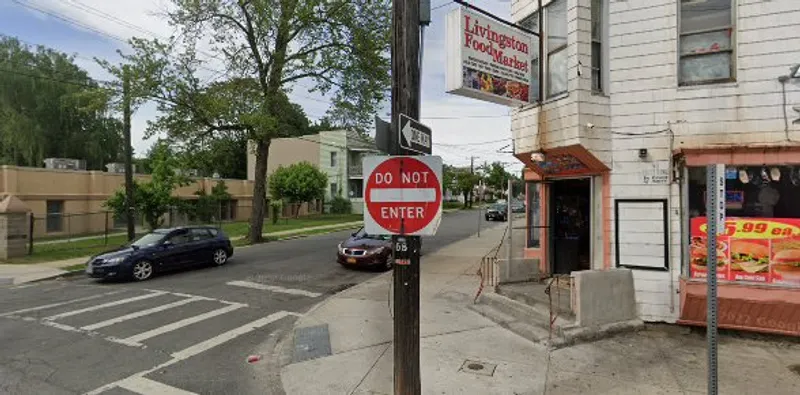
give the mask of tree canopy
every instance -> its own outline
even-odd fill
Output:
[[[328,179],[327,175],[312,164],[307,162],[301,162],[285,167],[282,166],[275,170],[269,179],[270,193],[273,199],[296,203],[308,202],[323,197]]]
[[[130,42],[134,52],[123,56],[131,70],[144,71],[150,78],[138,80],[146,92],[145,96],[157,98],[162,116],[148,126],[149,132],[164,131],[190,145],[202,140],[230,136],[254,142],[256,160],[253,210],[249,238],[251,242],[260,241],[263,227],[267,161],[272,138],[297,136],[308,133],[308,124],[298,107],[287,98],[294,88],[331,95],[331,107],[328,113],[331,123],[356,130],[364,130],[372,123],[374,114],[387,97],[390,85],[389,66],[391,1],[384,0],[173,0],[166,17],[182,39],[180,44],[137,39]],[[224,68],[209,78],[200,78],[199,73],[205,63],[196,56],[196,48],[207,44],[213,58],[222,63]],[[122,68],[106,67],[120,78]]]
[[[102,170],[107,163],[119,161],[123,152],[122,123],[110,116],[109,92],[101,87],[88,76],[87,72],[76,65],[72,56],[41,46],[34,48],[23,44],[15,38],[0,36],[0,164],[41,167],[46,157],[62,157],[86,160],[88,169]]]
[[[151,180],[146,182],[134,181],[134,197],[132,206],[137,214],[142,216],[152,230],[163,226],[164,216],[174,207],[184,208],[178,198],[171,195],[177,187],[189,185],[189,179],[180,172],[179,162],[165,141],[159,141],[151,149],[151,160],[150,165],[152,169]],[[113,194],[104,205],[112,210],[117,218],[125,217],[127,208],[125,191],[122,187]]]

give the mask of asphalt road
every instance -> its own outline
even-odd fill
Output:
[[[378,275],[371,271],[346,269],[335,263],[335,248],[351,231],[345,231],[301,239],[239,248],[229,263],[222,267],[199,269],[163,275],[143,283],[103,283],[82,277],[70,280],[52,281],[13,287],[0,287],[0,394],[206,394],[280,394],[278,371],[271,366],[268,358],[281,334],[291,329],[296,317],[334,293]],[[437,235],[423,239],[423,255],[476,233],[479,220],[478,211],[446,213]],[[252,355],[264,355],[263,359],[250,364],[246,359]]]

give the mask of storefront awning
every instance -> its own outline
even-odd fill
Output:
[[[683,157],[687,166],[703,166],[715,164],[738,165],[780,165],[800,163],[800,146],[765,146],[761,147],[749,146],[738,146],[736,147],[679,148],[673,152],[674,155]]]
[[[579,144],[569,146],[550,149],[542,152],[544,155],[544,161],[534,161],[531,157],[532,152],[520,153],[514,155],[529,168],[535,172],[543,179],[552,178],[598,174],[610,170],[607,166],[584,147]]]

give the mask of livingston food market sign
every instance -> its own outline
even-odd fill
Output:
[[[531,64],[534,36],[477,13],[465,7],[459,7],[446,16],[446,45],[447,53],[446,76],[446,89],[450,93],[511,106],[530,103],[530,87],[533,74]]]

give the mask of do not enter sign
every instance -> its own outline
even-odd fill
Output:
[[[364,196],[366,207],[364,218],[365,230],[367,234],[426,235],[434,235],[441,219],[442,199],[442,161],[440,156],[406,156],[384,157],[373,156],[363,158],[364,173],[367,177],[364,188]]]

